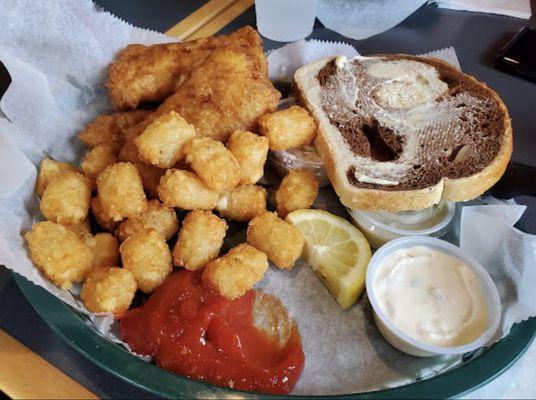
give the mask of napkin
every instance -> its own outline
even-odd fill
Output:
[[[374,35],[381,33],[397,25],[423,5],[427,0],[377,0],[373,1],[367,0],[320,0],[317,11],[317,17],[325,27],[347,37],[358,40],[367,38]]]
[[[529,19],[531,16],[531,7],[530,0],[430,0],[428,3],[435,4],[440,8],[465,11],[486,13],[504,15],[522,19]]]

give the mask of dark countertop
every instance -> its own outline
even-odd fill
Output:
[[[506,17],[440,10],[430,6],[424,6],[398,26],[384,33],[362,41],[351,41],[324,28],[317,22],[311,38],[335,41],[342,40],[352,43],[363,55],[378,52],[397,52],[420,53],[448,46],[455,46],[463,70],[475,76],[497,90],[509,108],[514,123],[514,160],[536,168],[536,84],[499,72],[493,68],[493,59],[499,48],[522,26],[534,24],[534,17],[530,22]],[[0,327],[53,364],[101,398],[149,398],[150,394],[123,381],[93,364],[75,351],[44,323],[23,296],[8,271],[0,265]],[[95,2],[119,17],[133,24],[160,31],[165,31],[200,6],[204,2],[192,0],[157,0],[153,1],[133,0],[127,1],[99,0]],[[533,197],[523,196],[515,199],[519,202],[530,206],[520,224],[520,228],[536,233],[536,201]],[[228,32],[246,24],[255,25],[255,15],[253,6],[221,31]],[[279,47],[281,43],[266,40],[265,44],[268,49]],[[500,380],[506,382],[510,379],[504,376]],[[518,392],[509,392],[511,397]],[[495,381],[487,386],[496,385]]]

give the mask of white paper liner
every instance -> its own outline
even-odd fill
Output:
[[[71,292],[60,290],[41,275],[29,260],[22,236],[39,217],[38,201],[33,192],[37,166],[44,154],[49,154],[60,160],[80,161],[80,148],[73,136],[88,121],[108,107],[103,86],[106,68],[115,52],[130,42],[149,43],[169,41],[165,36],[133,27],[95,8],[89,1],[34,2],[10,0],[0,3],[0,10],[6,22],[0,32],[0,57],[10,72],[13,82],[0,104],[2,110],[11,122],[0,118],[0,144],[5,146],[0,152],[0,263],[47,290],[79,312],[88,314],[76,295],[77,287]],[[305,369],[293,393],[322,394],[347,393],[392,387],[430,376],[455,366],[460,357],[424,359],[413,358],[395,350],[385,342],[374,326],[366,296],[362,296],[357,305],[343,312],[307,265],[302,261],[291,271],[281,271],[272,267],[259,287],[280,297],[298,322],[302,335],[306,359]],[[474,252],[471,230],[475,225],[473,219],[487,223],[489,228],[498,229],[507,252],[495,252],[493,268],[503,273],[495,276],[505,308],[501,336],[510,329],[511,324],[534,315],[534,297],[526,291],[536,285],[534,273],[534,237],[511,228],[512,223],[522,213],[518,205],[508,205],[493,209],[483,208],[463,213],[462,244]],[[291,75],[296,67],[315,58],[343,53],[351,57],[354,51],[349,45],[320,42],[300,42],[270,53],[271,71],[283,79]],[[92,326],[110,340],[121,343],[111,315],[90,314]],[[345,211],[331,190],[323,190],[315,205],[344,216]],[[497,235],[482,235],[474,244],[480,250],[486,250],[486,242]],[[230,241],[243,240],[243,232]],[[457,228],[452,231],[452,240],[456,241]],[[448,49],[434,55],[453,51]]]

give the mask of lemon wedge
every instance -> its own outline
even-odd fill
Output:
[[[301,231],[305,238],[306,243],[302,255],[304,259],[310,266],[342,308],[345,309],[352,305],[363,291],[365,286],[366,269],[371,256],[370,246],[363,234],[354,226],[344,219],[326,211],[309,209],[295,211],[287,215],[286,221],[295,226]]]

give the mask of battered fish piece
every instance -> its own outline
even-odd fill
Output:
[[[168,169],[165,174],[161,179],[157,190],[161,201],[168,206],[180,208],[186,210],[210,210],[214,209],[218,200],[219,196],[217,192],[210,189],[205,184],[195,173],[188,171],[173,169]]]
[[[172,260],[171,253],[164,238],[154,230],[150,229],[130,236],[121,244],[120,249],[121,258],[124,268],[129,269],[136,281],[139,289],[146,293],[150,293],[160,285],[171,272],[172,268]]]
[[[108,166],[117,162],[118,162],[117,146],[111,143],[102,143],[93,148],[86,155],[81,164],[81,168],[91,184],[92,189],[96,189],[96,178],[100,172],[101,172]]]
[[[177,242],[173,250],[173,264],[193,271],[198,269],[217,257],[222,246],[227,228],[227,223],[210,212],[206,211],[197,210],[189,212],[183,221]]]
[[[226,36],[216,36],[180,43],[159,44],[150,46],[136,44],[128,46],[119,53],[115,61],[109,66],[107,87],[113,104],[118,110],[133,109],[143,102],[159,102],[170,96],[211,53],[214,49],[231,45],[247,49],[259,58],[264,58],[262,40],[258,34],[253,28],[246,26]],[[267,66],[265,59],[260,67],[266,72]]]
[[[268,260],[266,254],[245,243],[244,243],[232,249],[225,255],[215,260],[208,263],[202,274],[202,279],[213,287],[224,297],[231,300],[241,297],[262,279],[268,267]]]
[[[91,251],[82,238],[69,229],[62,225],[47,221],[34,224],[31,230],[24,235],[26,241],[29,247],[30,257],[40,271],[54,283],[62,289],[70,289],[73,283],[81,283],[88,271],[92,268],[93,262],[93,257]]]
[[[148,229],[153,229],[161,235],[167,242],[178,230],[178,219],[174,209],[163,204],[159,201],[155,199],[148,202],[148,207],[146,211],[127,219],[120,224],[116,232],[116,234],[121,241],[134,234],[142,232]]]
[[[147,209],[147,200],[144,192],[140,174],[137,169],[133,164],[126,162],[121,162],[108,166],[105,170],[101,172],[97,178],[97,187],[101,204],[104,211],[112,220],[116,222],[143,212]]]
[[[193,139],[196,134],[195,128],[189,124],[178,114],[172,111],[168,114],[162,115],[156,119],[147,127],[143,133],[134,140],[136,146],[138,150],[138,155],[142,161],[161,168],[172,168],[184,155],[184,151],[185,145]]]
[[[124,268],[120,268],[112,266],[93,268],[88,274],[81,289],[81,298],[85,306],[89,311],[97,313],[104,312],[111,312],[118,318],[129,308],[135,294],[137,287],[136,282],[131,272]]]
[[[221,216],[227,219],[243,222],[247,222],[266,211],[266,198],[267,192],[262,186],[254,185],[241,185],[230,191],[223,194],[218,201],[216,208]]]
[[[251,220],[248,226],[247,233],[247,242],[259,250],[267,254],[268,258],[278,267],[282,269],[291,269],[294,265],[296,261],[301,255],[305,242],[304,238],[299,229],[292,225],[281,219],[274,212],[266,212]]]
[[[86,219],[90,205],[91,189],[89,181],[82,174],[75,172],[64,172],[54,179],[47,185],[42,197],[40,204],[40,209],[44,217],[49,221],[61,223],[79,223]]]
[[[209,138],[206,137],[202,138],[194,138],[188,145],[186,151],[186,161],[192,169],[205,183],[210,188],[218,192],[229,190],[237,186],[240,180],[240,165],[231,152],[220,142]]]
[[[109,143],[119,145],[124,142],[124,136],[126,131],[131,127],[137,124],[153,112],[149,110],[135,110],[126,112],[99,115],[82,131],[77,136],[80,141],[90,149],[104,143]]]
[[[299,147],[306,144],[310,144],[314,139],[316,135],[316,125],[312,116],[303,108],[299,106],[292,106],[292,107],[270,114],[263,115],[258,121],[260,133],[268,138],[270,149],[275,150],[285,150],[292,148]]]
[[[308,170],[291,170],[283,179],[278,189],[275,194],[275,199],[277,206],[277,212],[281,218],[285,218],[290,212],[300,209],[306,209],[311,207],[318,195],[319,189],[319,184],[318,180],[313,172]]]
[[[35,190],[36,194],[41,198],[45,189],[51,181],[60,175],[65,172],[80,172],[80,170],[70,164],[56,161],[50,158],[44,158],[41,163],[38,176],[36,181]]]
[[[102,267],[119,265],[119,245],[116,237],[109,233],[99,233],[95,235],[89,234],[84,235],[83,238],[86,244],[90,249],[93,255],[93,267]]]
[[[205,60],[177,90],[160,105],[154,113],[135,127],[133,135],[141,133],[155,118],[173,111],[179,113],[186,121],[194,126],[200,136],[205,136],[225,142],[235,130],[255,130],[258,118],[263,114],[274,111],[278,103],[280,94],[273,86],[266,73],[265,66],[266,61],[263,54],[258,56],[247,49],[236,47],[225,47],[213,51]]]
[[[266,162],[269,146],[269,141],[266,137],[260,136],[248,131],[235,131],[231,136],[227,145],[228,148],[240,164],[241,177],[240,184],[255,184],[261,179],[264,174],[264,166]]]

